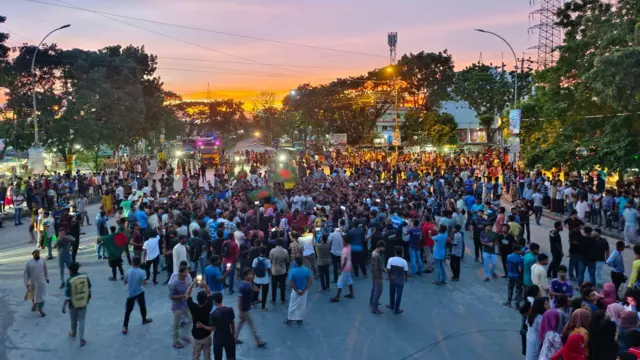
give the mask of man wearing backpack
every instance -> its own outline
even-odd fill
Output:
[[[267,311],[266,303],[269,290],[270,277],[269,276],[269,271],[271,268],[271,263],[267,256],[267,247],[260,247],[260,255],[254,259],[252,263],[252,267],[254,272],[254,283],[258,289],[258,291],[254,291],[254,299],[257,303],[261,292],[262,296],[261,300],[262,306],[262,311]]]
[[[239,247],[234,238],[233,233],[230,233],[227,240],[224,241],[221,247],[221,253],[223,265],[224,266],[223,271],[228,271],[229,285],[229,295],[232,295],[235,291],[233,290],[234,286],[235,268],[239,253]]]
[[[67,304],[69,307],[69,311],[71,319],[71,330],[68,335],[73,339],[79,334],[80,342],[80,346],[84,346],[87,342],[84,338],[85,321],[87,306],[91,297],[91,283],[87,275],[78,273],[80,264],[76,262],[69,264],[69,277],[66,283],[65,290],[65,300],[62,307],[62,314],[66,313]]]

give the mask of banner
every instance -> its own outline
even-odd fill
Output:
[[[347,145],[347,134],[345,133],[334,133],[329,135],[332,144],[335,145]]]
[[[509,132],[512,134],[519,134],[520,129],[521,117],[521,110],[519,109],[515,109],[510,111],[509,116]]]
[[[396,146],[400,146],[401,144],[401,135],[400,131],[395,131],[393,132],[392,145]]]
[[[40,148],[31,148],[28,150],[29,160],[29,167],[33,174],[45,174],[45,166],[44,149]]]

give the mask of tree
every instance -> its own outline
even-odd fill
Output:
[[[496,130],[494,126],[496,117],[499,115],[509,102],[509,95],[513,96],[513,90],[511,90],[510,82],[506,74],[498,70],[497,67],[480,64],[472,64],[456,74],[455,83],[453,90],[454,94],[461,99],[467,102],[472,109],[476,112],[481,126],[486,132],[488,141],[492,140]]]
[[[443,101],[449,100],[451,96],[450,90],[454,83],[455,76],[454,69],[454,63],[451,56],[446,49],[441,52],[435,53],[426,53],[423,51],[416,54],[411,53],[407,55],[403,55],[398,62],[396,67],[399,68],[398,74],[403,84],[400,90],[403,101],[405,93],[412,106],[423,111],[431,111],[438,108],[439,104]]]
[[[419,145],[430,144],[436,146],[448,145],[457,143],[457,123],[452,115],[447,113],[440,113],[436,111],[424,112],[419,111],[409,111],[405,117],[405,121],[401,126],[402,135],[404,139],[409,139],[410,144]]]
[[[614,5],[598,0],[575,0],[566,3],[558,13],[558,23],[563,29],[565,36],[556,65],[536,75],[536,107],[541,117],[555,125],[552,133],[543,127],[539,137],[531,136],[532,140],[523,146],[523,150],[529,154],[550,157],[553,163],[577,170],[589,170],[596,166],[618,172],[640,165],[636,157],[640,150],[639,88],[640,74],[638,70],[639,38],[637,0],[620,0]],[[538,149],[547,148],[547,155],[541,154]]]
[[[43,146],[56,151],[64,156],[74,151],[75,145],[97,150],[100,145],[120,146],[137,144],[141,140],[157,139],[162,128],[176,122],[174,114],[165,107],[163,85],[159,78],[154,76],[156,57],[145,52],[144,47],[126,46],[112,46],[96,51],[89,51],[80,49],[62,50],[53,45],[44,44],[39,52],[35,62],[36,88],[32,86],[31,62],[35,47],[22,45],[11,65],[15,78],[9,85],[8,106],[15,114],[17,121],[13,144],[18,150],[25,150],[33,141],[32,125],[28,120],[33,114],[31,96],[35,92],[37,98],[39,127]]]
[[[9,61],[9,56],[11,51],[10,47],[6,45],[6,41],[11,37],[8,33],[0,32],[0,87],[5,87],[8,83],[8,76],[10,62]],[[6,17],[0,15],[0,24],[6,23]]]

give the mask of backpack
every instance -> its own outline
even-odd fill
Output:
[[[266,258],[258,258],[257,261],[256,265],[254,268],[254,273],[256,277],[261,278],[266,276],[266,270],[267,268],[265,262]]]
[[[222,257],[229,257],[230,255],[230,250],[229,239],[222,244],[221,253]]]
[[[80,274],[75,276],[69,280],[70,292],[71,293],[70,300],[74,308],[79,308],[86,307],[89,301],[90,297],[89,281],[87,276],[84,274]]]

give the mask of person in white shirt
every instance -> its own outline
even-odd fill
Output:
[[[333,266],[334,274],[334,283],[337,283],[338,277],[338,270],[340,267],[341,256],[341,252],[343,247],[344,240],[341,228],[345,223],[345,219],[339,219],[339,226],[335,228],[333,232],[328,236],[328,241],[330,248],[332,262]]]
[[[195,219],[189,224],[188,230],[189,234],[193,234],[193,231],[196,230],[200,230],[200,226],[197,218],[193,218]]]
[[[160,250],[159,246],[160,236],[156,235],[146,240],[143,245],[143,260],[146,264],[146,280],[149,280],[150,276],[150,269],[153,264],[153,283],[157,284],[156,280],[158,272],[158,267],[160,255]]]
[[[187,236],[181,235],[179,237],[179,243],[175,245],[172,251],[173,260],[174,268],[183,261],[186,261],[188,264],[188,259],[187,250],[185,245],[187,241]]]
[[[537,263],[533,264],[531,268],[531,279],[533,284],[538,286],[541,292],[548,292],[549,288],[548,280],[547,275],[547,271],[545,267],[548,263],[548,256],[542,253],[538,255],[537,259]]]
[[[124,199],[124,190],[123,186],[119,185],[116,189],[115,192],[116,200],[119,201],[125,200]]]
[[[315,249],[313,243],[313,233],[307,233],[300,236],[299,241],[301,245],[303,245],[303,261],[304,266],[312,270],[314,275],[314,279],[318,279],[319,271],[317,265],[315,253]]]
[[[137,179],[136,181],[135,177],[132,182],[129,184],[131,188],[132,192],[136,192],[138,189]]]
[[[243,231],[243,225],[240,223],[236,224],[237,230],[233,232],[234,239],[237,245],[240,246],[243,244],[246,238],[246,237]]]
[[[585,221],[586,219],[586,214],[589,210],[589,206],[587,202],[582,199],[581,198],[575,206],[575,211],[576,209],[577,213],[579,219]]]
[[[536,192],[532,195],[532,198],[534,206],[535,222],[536,220],[537,225],[540,225],[540,220],[542,216],[543,212],[543,201],[544,197],[541,193],[540,191],[541,191],[540,187],[538,187]]]
[[[157,230],[160,225],[160,221],[158,215],[153,208],[154,207],[150,207],[149,210],[150,214],[148,216],[147,221],[148,225],[148,229]]]

